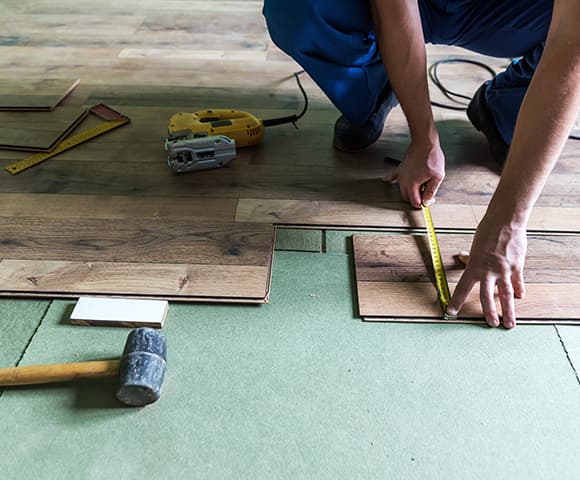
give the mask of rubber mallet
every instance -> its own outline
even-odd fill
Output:
[[[61,382],[79,379],[105,377],[119,375],[119,386],[117,392],[117,398],[126,405],[135,406],[143,406],[155,402],[160,396],[161,390],[166,369],[166,337],[162,331],[149,328],[138,328],[130,332],[126,342],[121,360],[94,361],[74,363],[26,366],[0,369],[0,386],[28,385]]]

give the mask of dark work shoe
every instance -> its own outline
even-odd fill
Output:
[[[389,87],[389,92],[380,100],[377,108],[371,115],[365,124],[361,125],[357,125],[353,124],[343,116],[339,117],[334,126],[334,137],[333,144],[336,149],[346,152],[351,153],[359,151],[371,145],[377,141],[381,135],[386,117],[388,114],[398,103],[395,95]]]
[[[499,165],[503,166],[508,155],[509,145],[504,142],[495,124],[485,98],[485,92],[487,85],[487,81],[477,90],[467,108],[467,114],[468,118],[478,131],[481,131],[487,139],[490,151],[492,156]]]

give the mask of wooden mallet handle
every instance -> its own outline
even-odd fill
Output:
[[[40,365],[6,368],[0,369],[0,386],[12,386],[51,383],[69,381],[77,379],[106,377],[118,375],[119,369],[119,360],[109,360],[107,361],[96,361],[73,363]]]

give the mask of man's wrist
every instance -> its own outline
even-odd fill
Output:
[[[435,123],[431,123],[422,128],[414,128],[410,127],[411,134],[411,138],[412,142],[418,145],[422,145],[428,147],[439,146],[439,136],[434,124]]]
[[[527,203],[516,198],[512,195],[506,196],[503,198],[496,193],[490,203],[486,212],[486,217],[507,226],[516,229],[526,229],[531,212],[532,207],[527,205]]]

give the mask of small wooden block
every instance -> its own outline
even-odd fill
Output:
[[[77,303],[71,315],[70,320],[72,324],[79,325],[108,326],[137,327],[143,327],[162,328],[168,311],[168,301],[152,300],[105,298],[81,297]]]

